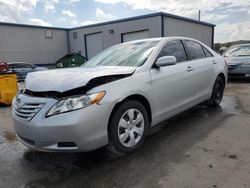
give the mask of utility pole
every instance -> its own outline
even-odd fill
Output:
[[[199,10],[198,13],[198,19],[200,22],[201,18],[201,10]]]

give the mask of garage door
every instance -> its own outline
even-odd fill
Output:
[[[149,38],[149,31],[147,30],[145,31],[140,31],[136,32],[124,33],[122,36],[123,42],[126,42],[140,39]]]
[[[103,38],[102,33],[96,33],[94,34],[90,34],[86,35],[86,55],[89,60],[91,58],[100,52],[103,51]]]

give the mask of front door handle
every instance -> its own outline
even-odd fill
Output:
[[[187,70],[186,71],[190,72],[194,70],[191,66],[188,66]]]

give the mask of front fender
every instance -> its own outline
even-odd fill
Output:
[[[100,101],[100,105],[103,104],[108,103],[112,104],[113,107],[118,103],[122,101],[126,98],[132,95],[141,95],[147,99],[150,105],[153,114],[155,108],[153,104],[152,103],[152,98],[153,94],[152,83],[151,78],[149,72],[141,72],[139,73],[134,73],[132,76],[128,77],[112,82],[99,86],[90,90],[88,93],[96,92],[101,91],[106,91],[104,98]]]

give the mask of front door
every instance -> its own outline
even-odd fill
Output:
[[[169,66],[157,68],[153,68],[150,70],[151,78],[152,78],[153,92],[154,97],[153,98],[155,106],[155,112],[156,118],[160,121],[164,119],[169,115],[173,113],[177,110],[183,107],[189,103],[193,100],[195,94],[195,90],[193,82],[192,72],[193,70],[190,61],[188,61],[187,55],[182,42],[179,40],[174,40],[166,43],[159,54],[157,59],[163,56],[175,56],[177,60],[177,64]]]

